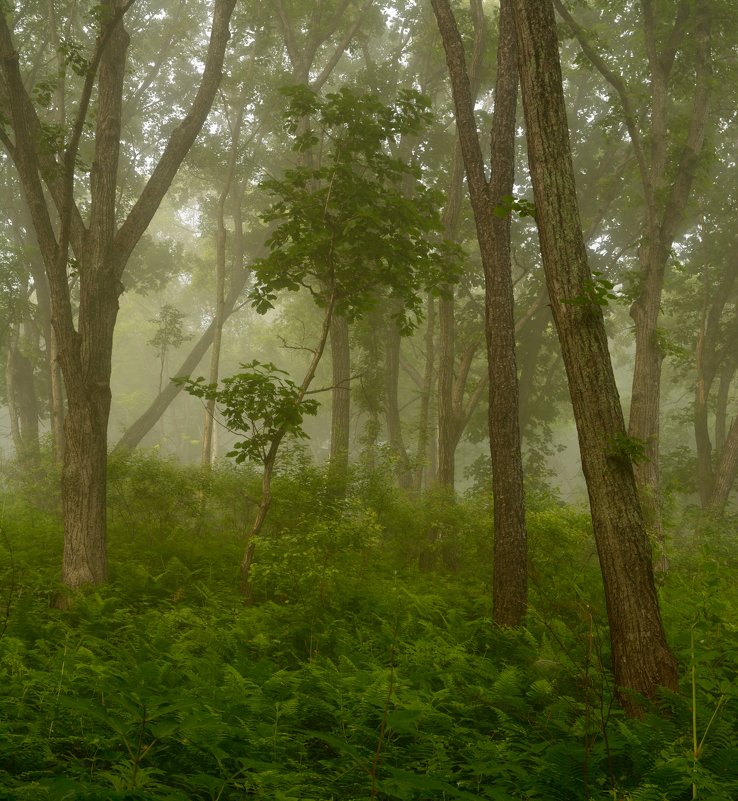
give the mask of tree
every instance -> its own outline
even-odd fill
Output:
[[[500,36],[492,138],[492,180],[486,179],[462,41],[449,4],[446,0],[433,0],[433,6],[443,40],[455,104],[457,128],[485,273],[486,330],[490,389],[489,430],[493,475],[495,551],[494,574],[494,620],[502,625],[519,625],[527,608],[527,540],[524,509],[522,458],[520,443],[518,385],[515,350],[514,300],[510,258],[510,209],[500,209],[506,197],[511,197],[513,189],[515,121],[517,82],[515,63],[515,40],[510,6],[503,2],[500,13]],[[481,3],[475,3],[476,15],[482,15]]]
[[[634,68],[633,58],[618,73],[560,0],[554,3],[593,66],[600,72],[621,109],[623,122],[637,166],[644,202],[643,231],[637,254],[640,271],[636,283],[637,289],[630,312],[634,322],[636,345],[628,435],[645,443],[645,457],[635,467],[648,527],[660,540],[662,536],[659,479],[659,441],[662,362],[665,354],[658,324],[665,278],[674,243],[683,225],[687,206],[704,152],[713,79],[711,34],[712,0],[682,0],[661,4],[646,0],[631,5],[630,12],[639,8],[645,52],[645,72]],[[684,64],[677,63],[680,50],[686,55],[687,81]],[[669,96],[680,96],[680,103],[672,103]],[[682,120],[685,108],[689,108],[687,120]],[[639,78],[646,86],[634,86]]]
[[[275,147],[272,109],[279,108],[278,90],[285,82],[284,58],[291,64],[290,84],[306,83],[316,92],[321,90],[332,77],[337,66],[359,31],[371,21],[374,0],[339,2],[328,14],[326,5],[311,3],[288,3],[281,0],[273,5],[253,4],[246,13],[236,10],[233,26],[236,31],[241,54],[248,54],[248,59],[238,66],[242,90],[237,93],[240,101],[224,98],[227,107],[222,113],[226,118],[209,138],[207,155],[214,180],[221,181],[221,164],[233,155],[238,155],[239,161],[231,182],[232,212],[234,235],[233,268],[223,299],[220,288],[216,285],[216,314],[175,372],[174,379],[186,378],[196,369],[211,347],[211,377],[215,377],[215,353],[222,324],[240,307],[250,272],[242,263],[245,256],[249,260],[262,256],[260,245],[244,241],[244,216],[237,184],[242,188],[259,179],[255,174],[261,167],[276,170],[285,152]],[[136,448],[182,390],[182,381],[172,381],[167,383],[146,409],[123,434],[116,446],[116,451]],[[242,136],[239,145],[231,148],[231,154],[221,153],[220,146],[224,129],[231,125],[231,136],[240,129],[234,123],[253,106],[261,111],[248,137]],[[206,430],[202,450],[208,450]],[[219,154],[222,159],[213,158],[213,153]],[[220,281],[216,267],[216,284]]]
[[[551,0],[513,0],[530,170],[534,190],[535,212],[550,303],[562,351],[577,428],[597,547],[602,572],[611,638],[614,675],[620,699],[626,710],[636,715],[642,706],[631,691],[653,699],[659,686],[678,690],[677,664],[666,643],[654,581],[650,547],[635,485],[633,459],[639,456],[637,445],[627,435],[609,354],[602,309],[607,300],[605,289],[590,272],[578,211],[553,7]]]
[[[394,104],[386,105],[374,95],[357,95],[345,88],[322,99],[304,85],[283,90],[289,101],[286,122],[298,156],[308,149],[316,156],[310,164],[299,158],[298,165],[279,178],[265,179],[262,187],[275,199],[263,219],[276,225],[268,240],[269,255],[255,264],[256,285],[252,291],[253,305],[262,314],[272,309],[280,292],[306,290],[323,312],[321,332],[300,386],[291,385],[291,407],[296,413],[305,400],[328,339],[334,314],[341,315],[349,322],[360,318],[381,301],[400,303],[398,317],[404,329],[410,329],[421,312],[421,293],[454,276],[456,251],[440,242],[432,243],[429,237],[440,229],[437,194],[422,184],[419,168],[392,157],[389,145],[403,135],[419,132],[429,117],[426,101],[415,92],[402,92]],[[283,422],[267,427],[268,441],[259,444],[263,467],[262,494],[241,565],[241,584],[246,597],[250,598],[250,571],[258,541],[271,503],[271,479],[280,443],[290,431],[292,417],[280,411]],[[403,189],[409,177],[414,185],[411,200]],[[227,402],[223,411],[227,420],[233,414]],[[211,385],[207,391],[217,399],[217,389]],[[191,391],[203,383],[188,382]],[[240,429],[248,434],[253,426]],[[243,452],[251,455],[248,444]]]
[[[90,54],[80,44],[67,49],[69,63],[80,85],[77,110],[70,127],[52,127],[44,120],[27,89],[8,18],[0,15],[0,121],[0,139],[15,164],[39,243],[50,288],[51,319],[56,337],[67,398],[62,486],[64,530],[63,584],[72,589],[105,581],[107,574],[106,523],[107,429],[111,399],[110,384],[113,338],[125,267],[207,117],[220,80],[235,0],[216,0],[204,69],[195,96],[181,121],[175,126],[144,188],[123,221],[118,197],[127,54],[130,39],[123,20],[133,1],[105,0],[91,11],[97,36]],[[92,154],[89,182],[85,180],[79,152],[83,141]],[[79,281],[79,304],[76,314],[72,291]],[[92,135],[86,133],[90,119],[94,119]],[[89,190],[89,203],[80,202]]]

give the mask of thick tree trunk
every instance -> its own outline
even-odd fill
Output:
[[[333,490],[340,497],[344,497],[349,460],[351,400],[351,372],[349,326],[347,319],[343,315],[333,314],[330,326],[330,340],[332,371],[332,387],[330,458],[330,471]]]
[[[610,630],[615,678],[620,700],[628,712],[638,714],[641,707],[629,690],[653,699],[659,685],[678,691],[677,666],[665,639],[654,582],[650,548],[636,489],[629,445],[611,364],[601,305],[591,302],[592,284],[578,211],[553,8],[550,0],[514,0],[522,92],[524,104],[530,169],[534,190],[537,222],[548,291],[568,379],[603,578]]]
[[[492,455],[495,535],[494,594],[494,620],[501,625],[514,626],[521,622],[527,607],[527,540],[525,522],[520,441],[512,278],[510,266],[509,219],[500,219],[494,212],[504,195],[511,194],[514,169],[514,132],[517,80],[515,66],[515,39],[510,6],[501,9],[500,53],[498,59],[498,78],[493,127],[493,184],[487,184],[474,113],[473,97],[465,64],[464,49],[449,3],[444,0],[432,0],[443,42],[453,90],[458,134],[462,152],[485,276],[485,296],[490,396],[490,445]],[[472,6],[479,17],[482,13],[481,2]]]
[[[133,249],[147,227],[206,118],[220,80],[229,22],[236,0],[215,0],[210,42],[200,86],[187,115],[174,130],[152,175],[121,227],[117,229],[117,179],[125,69],[128,38],[122,18],[129,5],[113,0],[104,3],[103,23],[85,78],[77,112],[65,149],[58,161],[39,145],[41,126],[24,84],[7,19],[0,14],[0,60],[12,118],[14,143],[3,134],[3,141],[17,167],[49,280],[51,316],[69,403],[64,425],[66,440],[62,476],[65,539],[61,580],[71,589],[104,581],[107,573],[106,544],[106,462],[112,346],[123,272]],[[85,226],[73,196],[78,151],[97,77],[93,160],[89,180],[89,227]],[[75,320],[68,277],[68,258],[70,243],[79,262],[79,310]],[[60,218],[57,236],[41,180],[42,173]]]

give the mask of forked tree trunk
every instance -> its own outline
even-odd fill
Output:
[[[514,0],[520,75],[524,105],[530,169],[534,190],[537,223],[549,297],[567,374],[604,585],[612,648],[614,673],[618,696],[628,713],[639,714],[642,705],[629,691],[654,699],[659,685],[678,691],[678,668],[665,639],[653,577],[651,551],[636,489],[629,445],[610,358],[601,305],[592,301],[593,286],[579,217],[562,84],[555,19],[551,0]]]
[[[66,438],[62,476],[64,527],[63,583],[71,589],[104,581],[107,574],[106,533],[107,429],[111,398],[110,383],[113,337],[123,272],[133,249],[142,236],[209,112],[220,78],[234,0],[215,0],[210,43],[200,86],[186,117],[174,130],[149,181],[120,228],[117,224],[117,179],[126,55],[129,40],[122,21],[128,6],[117,1],[105,2],[102,29],[84,79],[79,107],[64,152],[56,157],[41,145],[41,126],[23,81],[6,16],[0,15],[0,64],[8,97],[14,142],[2,133],[2,141],[16,165],[42,254],[49,283],[51,316],[69,403],[64,426]],[[87,227],[74,200],[74,181],[79,146],[97,77],[93,162],[89,182],[89,223]],[[75,320],[68,276],[68,256],[70,243],[79,262],[79,309]],[[54,230],[41,175],[59,216],[59,232]]]
[[[458,130],[485,277],[485,296],[490,396],[490,444],[493,466],[495,553],[494,576],[494,619],[499,625],[512,626],[520,624],[527,608],[527,540],[524,509],[515,346],[514,306],[509,244],[509,217],[502,219],[494,213],[503,196],[511,194],[514,170],[514,130],[517,83],[515,64],[515,40],[510,7],[502,6],[497,88],[493,126],[493,184],[487,183],[474,113],[474,105],[465,63],[463,43],[447,0],[432,0],[443,42],[452,85]],[[482,15],[481,3],[474,1],[476,15]]]

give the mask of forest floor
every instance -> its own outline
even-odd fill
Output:
[[[614,700],[602,590],[587,512],[562,505],[544,492],[529,493],[530,611],[523,629],[500,630],[491,623],[491,513],[488,493],[474,492],[454,500],[437,492],[413,499],[393,488],[388,472],[352,475],[347,497],[338,501],[323,472],[298,457],[287,460],[275,485],[275,500],[254,568],[255,604],[246,607],[237,590],[238,569],[256,478],[228,465],[207,473],[137,454],[110,464],[110,584],[75,597],[65,612],[54,608],[62,547],[54,476],[6,477],[0,533],[0,800],[299,801],[510,799],[656,801],[738,799],[738,636],[736,632],[738,546],[732,523],[673,530],[668,544],[670,571],[657,577],[665,623],[683,678],[680,695],[664,691],[639,720],[626,718]]]

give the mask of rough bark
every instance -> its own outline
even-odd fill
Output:
[[[628,435],[644,443],[647,458],[636,464],[635,469],[647,526],[657,539],[663,538],[660,505],[659,466],[660,393],[663,356],[658,327],[661,300],[668,259],[684,215],[704,146],[712,79],[710,41],[711,0],[680,0],[672,20],[657,20],[657,8],[652,0],[641,0],[644,38],[650,76],[649,131],[642,131],[636,109],[639,104],[638,91],[629,88],[624,78],[613,71],[561,0],[553,0],[556,8],[578,40],[585,54],[613,89],[622,107],[623,117],[637,163],[645,200],[645,215],[642,241],[638,251],[641,274],[641,291],[630,309],[635,328],[636,344]],[[695,80],[690,121],[683,143],[675,143],[669,116],[669,85],[677,52],[690,32],[691,25],[694,40]],[[671,144],[681,149],[676,169],[670,176]],[[668,22],[672,26],[662,38],[657,33]]]
[[[442,38],[452,84],[457,126],[485,277],[485,298],[490,396],[490,444],[493,467],[495,545],[494,584],[494,620],[501,625],[514,626],[521,622],[527,608],[527,539],[525,523],[521,448],[520,443],[517,375],[515,353],[514,299],[510,261],[510,220],[494,214],[504,195],[512,193],[517,82],[515,63],[515,39],[510,5],[502,4],[497,86],[493,124],[493,180],[487,183],[474,113],[474,106],[461,38],[448,2],[432,0]],[[475,3],[476,14],[481,15],[481,3]]]
[[[549,297],[567,374],[605,592],[612,647],[614,676],[619,697],[627,712],[637,715],[642,707],[631,691],[653,699],[659,686],[678,690],[677,664],[666,643],[654,581],[650,548],[635,483],[622,411],[612,369],[601,305],[591,302],[592,282],[578,211],[553,8],[550,0],[514,0],[520,74],[527,136],[529,165],[533,184],[539,238]]]

